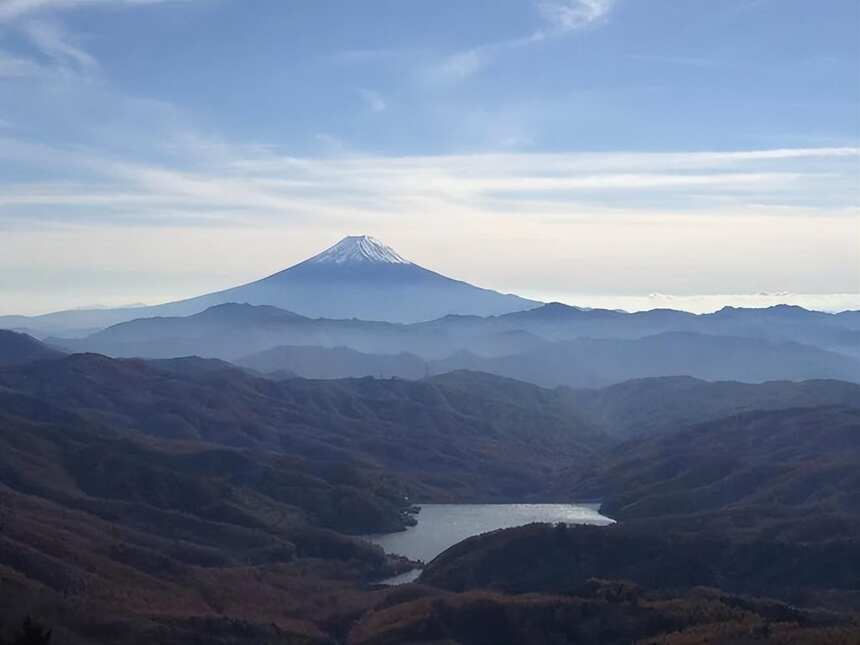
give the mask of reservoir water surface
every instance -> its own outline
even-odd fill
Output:
[[[391,534],[364,536],[370,541],[383,547],[386,552],[428,562],[451,546],[469,537],[498,529],[520,526],[536,522],[603,525],[612,524],[613,520],[600,514],[596,504],[424,504],[417,517],[418,523],[405,531]],[[398,584],[415,579],[420,572],[416,570],[384,581],[388,584]]]

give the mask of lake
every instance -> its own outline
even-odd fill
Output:
[[[517,527],[535,522],[604,525],[612,524],[613,520],[600,514],[596,504],[424,504],[417,517],[418,524],[402,532],[389,534],[364,536],[368,540],[383,547],[386,552],[428,562],[451,546],[469,537],[497,529]],[[421,571],[416,570],[382,581],[386,584],[401,584],[415,579]]]

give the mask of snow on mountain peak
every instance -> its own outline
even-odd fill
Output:
[[[326,263],[341,264],[358,262],[367,263],[412,264],[391,248],[371,236],[362,235],[360,236],[348,236],[333,246],[308,260],[309,263]]]

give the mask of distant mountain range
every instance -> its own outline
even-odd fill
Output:
[[[313,319],[270,306],[223,304],[187,317],[144,318],[119,324],[81,339],[53,339],[52,343],[72,351],[96,352],[118,357],[166,358],[190,355],[224,359],[264,373],[315,378],[366,376],[415,378],[462,369],[488,372],[547,386],[599,387],[635,378],[684,375],[711,380],[765,381],[829,378],[860,382],[860,332],[843,316],[783,306],[763,310],[727,308],[713,314],[700,315],[661,310],[633,314],[606,310],[585,310],[553,303],[525,311],[486,317],[451,315],[427,322],[408,324],[340,319]]]
[[[414,354],[404,352],[396,355],[362,353],[347,347],[291,346],[280,346],[250,355],[236,362],[240,366],[246,367],[278,379],[298,377],[317,379],[330,379],[372,376],[383,378],[397,377],[407,379],[419,379],[429,375],[430,367],[428,362]]]
[[[243,285],[187,299],[154,306],[63,311],[39,316],[0,316],[0,328],[18,329],[45,335],[85,334],[105,327],[138,318],[160,316],[188,316],[223,303],[244,303],[285,308],[309,317],[350,318],[396,322],[426,321],[449,314],[494,315],[531,308],[541,303],[516,296],[477,287],[426,269],[406,259],[391,248],[367,235],[347,237],[328,249],[300,263],[265,278]]]
[[[756,383],[774,380],[799,380],[829,378],[860,382],[860,360],[800,343],[771,341],[766,339],[708,335],[690,332],[665,332],[637,339],[579,339],[550,343],[538,349],[508,356],[485,358],[466,351],[432,363],[434,371],[442,373],[458,369],[468,369],[502,375],[546,386],[598,387],[633,379],[662,376],[686,375],[711,381],[729,380]]]
[[[151,307],[67,311],[35,317],[2,317],[0,327],[30,330],[53,347],[72,352],[93,352],[115,357],[169,358],[187,356],[223,359],[274,378],[333,378],[374,376],[416,379],[462,369],[487,372],[546,386],[600,387],[636,378],[685,375],[703,379],[754,382],[774,380],[834,379],[860,382],[860,312],[824,313],[786,305],[758,309],[726,308],[703,315],[664,309],[633,313],[615,310],[578,308],[558,303],[544,304],[468,285],[422,268],[370,236],[351,236],[310,259],[266,278],[245,285],[184,300]]]

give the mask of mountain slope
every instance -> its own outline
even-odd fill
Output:
[[[322,602],[333,611],[342,601],[334,592],[345,581],[395,574],[398,564],[376,547],[341,534],[396,530],[408,523],[403,491],[390,476],[348,459],[336,464],[261,451],[233,449],[200,442],[175,442],[124,430],[117,421],[105,425],[42,399],[0,389],[0,587],[0,622],[9,625],[12,617],[33,613],[51,623],[58,643],[281,643],[327,643],[310,620],[324,620],[329,611],[319,611]],[[237,620],[280,626],[273,631],[289,635],[276,640],[248,624],[244,640],[213,635],[236,627]],[[137,629],[159,631],[159,635],[132,637]],[[177,635],[187,629],[197,633],[196,637]],[[324,581],[325,577],[342,579],[339,585]]]
[[[638,594],[638,585],[676,593],[699,587],[718,588],[726,592],[780,599],[798,606],[844,605],[846,609],[857,610],[860,573],[860,544],[856,540],[831,543],[786,543],[773,540],[731,541],[712,534],[676,535],[657,529],[649,533],[622,523],[606,527],[535,524],[489,532],[461,541],[431,561],[419,579],[421,583],[453,591],[478,589],[518,594],[555,593],[574,595],[588,585],[605,585],[609,593]],[[622,640],[614,642],[744,643],[761,642],[759,638],[722,639],[718,637],[702,639],[700,633],[698,639],[649,641]],[[852,636],[830,641],[811,640],[806,642],[856,643],[856,630]],[[791,640],[768,641],[778,643],[796,642]],[[594,644],[614,641],[597,639]]]
[[[807,541],[858,536],[860,524],[860,407],[827,406],[750,412],[698,424],[678,432],[630,441],[607,453],[593,471],[570,485],[575,494],[604,499],[602,510],[615,519],[689,531],[707,529],[714,534],[725,533]]]
[[[595,451],[607,445],[605,436],[554,405],[553,396],[530,384],[514,383],[516,390],[529,393],[506,402],[487,393],[474,393],[430,381],[351,379],[332,381],[289,380],[280,382],[251,376],[239,369],[198,359],[178,359],[172,362],[111,359],[96,355],[79,354],[58,360],[0,370],[0,386],[47,401],[79,415],[88,422],[163,439],[205,443],[244,449],[259,449],[332,464],[350,463],[381,470],[401,479],[423,500],[510,500],[539,494],[561,467],[585,463]]]
[[[717,645],[842,645],[860,640],[860,628],[850,616],[802,610],[770,600],[731,596],[712,589],[696,589],[683,594],[645,589],[625,580],[585,579],[579,575],[588,568],[573,560],[577,545],[571,539],[567,555],[561,551],[564,547],[550,526],[530,526],[487,535],[485,554],[496,556],[483,559],[483,576],[463,579],[473,582],[473,591],[455,593],[424,585],[394,591],[353,627],[348,645],[444,644],[454,645],[628,645],[632,643],[670,645],[712,644]],[[539,592],[551,586],[538,579],[528,594],[514,595],[485,591],[504,582],[508,563],[525,560],[523,570],[552,571],[567,578],[568,585],[561,596]],[[468,562],[463,558],[449,563],[471,573],[479,559]],[[610,562],[607,568],[630,580],[617,562]],[[612,545],[620,551],[626,546],[621,539]],[[444,584],[447,580],[442,574],[432,580]],[[548,549],[546,558],[540,559],[540,549]],[[485,544],[476,543],[475,549],[485,548]],[[550,539],[540,540],[541,533]]]
[[[486,373],[462,370],[434,376],[430,380],[441,385],[490,400],[512,403],[525,407],[532,405],[551,406],[559,416],[576,417],[598,431],[604,433],[616,443],[634,438],[671,433],[693,425],[738,415],[746,412],[840,406],[860,409],[860,385],[836,380],[780,381],[751,384],[731,381],[711,382],[690,377],[665,377],[638,379],[598,389],[572,389],[565,387],[550,389],[527,385],[515,380]]]
[[[0,366],[19,364],[39,360],[59,358],[63,353],[46,345],[26,334],[0,329]]]
[[[829,406],[843,406],[860,408],[860,385],[836,380],[772,381],[756,384],[727,381],[710,382],[690,377],[658,377],[632,380],[600,389],[571,390],[569,394],[570,404],[583,420],[620,441],[635,437],[669,433],[691,425],[747,412],[758,411]]]

